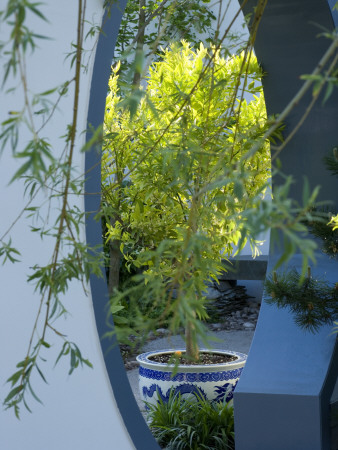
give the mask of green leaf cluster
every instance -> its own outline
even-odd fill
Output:
[[[205,317],[203,294],[208,280],[216,277],[222,269],[222,259],[233,253],[233,245],[247,241],[247,234],[241,232],[243,228],[242,213],[247,208],[254,207],[267,189],[270,172],[269,142],[262,138],[268,126],[262,89],[258,84],[262,74],[254,54],[241,53],[224,59],[214,47],[207,49],[203,45],[196,51],[185,40],[180,45],[174,44],[164,52],[163,59],[150,67],[146,89],[140,89],[140,95],[123,98],[119,95],[118,65],[109,82],[104,128],[105,136],[102,163],[102,176],[104,200],[115,220],[107,222],[107,241],[118,241],[127,267],[142,270],[135,285],[123,291],[122,297],[136,295],[138,304],[146,296],[157,309],[162,302],[163,320],[171,316],[173,328],[193,320],[195,331],[201,327],[197,319]],[[252,144],[261,138],[262,142],[255,154],[247,156]]]
[[[30,355],[16,365],[17,371],[10,376],[7,381],[11,386],[10,391],[4,400],[3,404],[7,410],[8,409],[13,408],[15,414],[18,419],[20,418],[20,407],[22,403],[29,412],[32,412],[28,404],[27,397],[29,395],[36,401],[42,404],[42,402],[33,389],[32,384],[32,380],[37,373],[46,384],[47,382],[46,378],[38,364],[43,363],[46,361],[41,355],[41,349],[48,349],[52,346],[42,338],[40,338],[30,354]],[[84,359],[77,345],[65,339],[65,341],[59,354],[56,360],[55,365],[57,364],[61,357],[69,355],[70,359],[70,366],[69,375],[80,365],[84,364],[92,368],[92,365],[88,359]]]
[[[315,260],[314,253],[318,246],[309,232],[307,223],[314,220],[313,206],[316,204],[316,199],[319,191],[319,187],[315,188],[311,193],[308,180],[304,177],[302,204],[300,204],[293,199],[290,194],[290,190],[294,182],[293,177],[284,175],[284,184],[274,187],[273,192],[273,201],[267,199],[257,200],[256,207],[252,208],[248,208],[243,212],[243,216],[245,223],[245,229],[248,234],[255,236],[264,231],[270,229],[271,231],[271,243],[273,251],[277,250],[281,255],[276,264],[275,269],[287,263],[297,251],[302,255],[302,276],[305,275],[309,262]],[[275,177],[282,175],[280,171],[275,169],[272,176]]]
[[[64,356],[69,355],[70,359],[70,366],[69,375],[71,375],[74,370],[80,365],[83,366],[83,363],[84,364],[91,368],[93,367],[89,360],[84,358],[83,357],[79,348],[75,343],[70,342],[66,341],[63,346],[56,360],[55,365],[56,365],[62,356]]]
[[[9,243],[1,242],[0,253],[0,258],[3,258],[2,264],[5,264],[7,260],[8,260],[13,263],[19,261],[16,256],[20,256],[20,253],[16,248],[12,247],[12,241],[10,238],[8,242]]]

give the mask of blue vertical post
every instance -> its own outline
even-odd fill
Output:
[[[234,396],[236,450],[330,450],[329,401],[338,373],[338,355],[336,345],[336,337],[328,325],[315,334],[301,330],[294,322],[294,318],[289,311],[278,309],[263,302],[257,327],[247,362]],[[332,41],[319,36],[323,27],[333,31],[334,25],[330,8],[326,0],[269,0],[257,38],[255,49],[258,58],[267,74],[263,82],[268,114],[279,113],[301,86],[300,75],[311,73]],[[292,174],[295,180],[292,197],[301,202],[301,196],[303,176],[307,176],[311,186],[321,185],[321,200],[331,200],[337,205],[338,181],[328,173],[322,159],[338,142],[338,93],[336,89],[324,106],[320,99],[295,137],[280,154],[283,173]],[[324,276],[331,282],[338,281],[338,263],[318,253],[318,263],[312,272]],[[298,105],[285,122],[286,132],[291,131],[298,122],[311,98],[311,91]],[[289,266],[301,267],[301,255],[295,255]],[[278,255],[270,253],[268,271],[272,269]],[[273,178],[273,187],[281,181]]]

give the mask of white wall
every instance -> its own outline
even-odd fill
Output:
[[[70,450],[117,449],[126,450],[134,448],[120,415],[107,376],[93,314],[91,294],[85,295],[80,285],[73,282],[63,302],[70,313],[67,320],[60,319],[58,326],[70,339],[78,344],[82,352],[94,365],[94,369],[78,369],[68,377],[68,361],[62,361],[53,369],[53,363],[59,351],[60,343],[51,332],[46,339],[53,347],[44,354],[49,361],[41,364],[49,384],[45,385],[40,378],[33,379],[33,384],[44,405],[30,401],[33,415],[22,409],[20,422],[15,418],[12,411],[0,411],[0,448],[4,450],[20,450],[24,448],[38,450]],[[0,205],[1,209],[0,236],[14,223],[10,234],[14,246],[21,250],[21,263],[0,265],[0,397],[2,402],[9,391],[5,381],[15,370],[16,363],[25,357],[29,340],[39,303],[39,297],[26,280],[32,265],[47,263],[53,243],[48,240],[41,241],[39,237],[29,231],[30,221],[23,215],[17,223],[15,220],[26,204],[23,194],[23,185],[19,183],[7,185],[18,164],[11,157],[11,148],[7,145],[0,159]],[[28,79],[31,91],[40,92],[60,84],[71,77],[68,61],[63,60],[70,49],[70,42],[76,39],[77,1],[60,0],[49,2],[41,7],[50,23],[44,23],[32,16],[29,21],[37,33],[52,37],[52,41],[40,41],[37,51],[28,58]],[[55,116],[49,123],[45,134],[52,143],[57,152],[61,150],[59,137],[64,134],[66,125],[71,121],[72,93],[63,99]],[[6,119],[9,111],[21,109],[23,102],[22,91],[18,80],[10,80],[9,85],[17,87],[10,95],[0,90],[0,122]],[[92,65],[82,77],[79,129],[84,130],[86,126],[88,100]],[[87,0],[86,15],[89,21],[99,23],[102,15],[102,0]],[[78,152],[75,158],[80,172],[84,171],[84,155]],[[1,28],[0,40],[7,41],[6,28]],[[75,204],[83,209],[83,198],[74,199]],[[78,150],[85,139],[82,134],[78,140]],[[54,209],[50,213],[50,223],[58,212]],[[238,5],[237,0],[231,0],[234,11]],[[40,204],[44,199],[42,194],[34,204]],[[86,47],[91,48],[93,41],[86,41]],[[47,208],[42,212],[47,216]]]
[[[54,369],[53,364],[60,348],[60,341],[50,332],[46,339],[53,347],[42,355],[48,358],[48,362],[41,365],[49,384],[45,385],[40,378],[33,379],[33,385],[43,402],[43,406],[33,400],[28,401],[33,413],[28,413],[23,407],[20,422],[15,418],[13,411],[0,411],[0,449],[5,450],[20,450],[25,448],[29,450],[57,450],[130,449],[134,448],[117,408],[104,365],[93,313],[91,295],[86,296],[79,284],[73,283],[63,301],[70,313],[67,320],[60,319],[57,326],[71,340],[78,344],[82,352],[93,364],[94,368],[77,369],[71,376],[67,376],[69,361],[60,362]],[[30,221],[23,216],[13,227],[11,234],[14,245],[22,252],[21,263],[0,265],[0,385],[2,402],[8,393],[9,385],[5,384],[6,379],[14,372],[16,363],[24,358],[39,303],[39,296],[34,293],[32,286],[27,284],[26,279],[33,264],[47,263],[53,242],[46,240],[42,241],[29,230]],[[32,28],[38,33],[52,37],[51,41],[39,41],[37,52],[28,57],[28,76],[30,88],[37,93],[60,84],[71,77],[68,61],[64,61],[65,55],[70,49],[70,42],[76,39],[77,1],[59,0],[47,2],[40,7],[50,23],[44,23],[34,17],[29,17]],[[5,232],[22,210],[25,203],[22,183],[7,184],[18,166],[11,156],[11,148],[7,145],[0,159],[0,205],[1,209],[0,236]],[[71,121],[72,97],[71,93],[60,103],[59,108],[44,134],[53,144],[56,151],[62,151],[60,136],[65,133],[66,125]],[[22,90],[18,80],[10,80],[9,85],[17,86],[13,94],[0,93],[0,121],[6,120],[8,111],[21,109],[23,103]],[[91,65],[87,74],[83,74],[81,90],[79,130],[86,129],[88,96],[92,69]],[[87,0],[86,16],[89,21],[101,22],[103,0]],[[84,155],[77,152],[75,160],[81,174],[84,167]],[[6,29],[1,28],[0,40],[7,40]],[[77,206],[83,208],[83,198],[73,200]],[[56,209],[51,209],[50,214],[50,223],[55,219]],[[78,150],[85,139],[83,133],[77,143]],[[45,198],[41,195],[33,204],[38,204]],[[94,42],[86,41],[85,46],[90,49]],[[47,216],[47,208],[42,212]],[[21,142],[25,141],[24,135]]]

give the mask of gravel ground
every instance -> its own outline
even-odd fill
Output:
[[[236,336],[235,341],[237,343],[237,336],[243,336],[243,343],[246,350],[242,350],[235,348],[228,348],[232,350],[247,352],[249,349],[247,340],[244,336],[252,336],[255,329],[259,313],[260,303],[254,302],[245,302],[241,308],[228,314],[217,323],[208,324],[210,335],[222,340],[221,347],[215,341],[215,348],[224,348],[224,345],[228,347],[227,342],[229,338],[231,342],[231,336]],[[124,359],[125,361],[125,367],[127,371],[137,368],[138,364],[135,359],[136,354],[143,353],[141,352],[180,346],[184,346],[184,340],[179,336],[169,336],[169,330],[161,328],[155,332],[151,332],[148,336],[146,344],[134,354],[127,355],[129,348],[126,346],[121,346],[121,352],[126,355]],[[236,334],[235,331],[248,332]],[[248,343],[251,344],[251,339]]]

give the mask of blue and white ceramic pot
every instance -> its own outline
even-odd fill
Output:
[[[176,393],[180,392],[182,396],[187,395],[198,394],[211,401],[223,401],[230,402],[233,397],[233,393],[238,381],[246,361],[247,355],[237,352],[225,350],[199,350],[205,352],[230,355],[235,357],[234,361],[218,364],[192,365],[177,365],[177,371],[174,376],[172,374],[174,365],[152,361],[150,358],[154,355],[177,352],[178,351],[185,352],[185,349],[167,349],[167,350],[147,352],[140,355],[136,358],[140,365],[139,370],[139,383],[141,398],[145,401],[152,404],[156,404],[159,395],[164,401],[168,400],[171,387]]]

